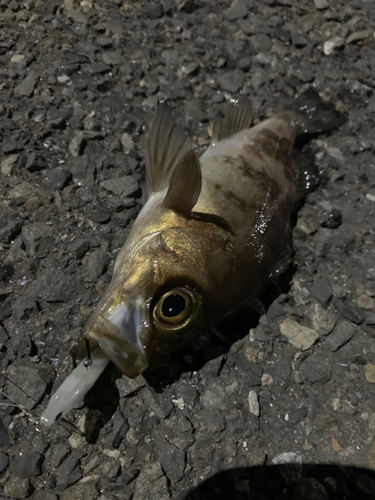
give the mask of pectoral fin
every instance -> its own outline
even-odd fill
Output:
[[[174,168],[183,157],[190,147],[190,141],[181,128],[176,125],[176,118],[171,113],[165,100],[163,103],[159,105],[156,111],[151,128],[147,148],[146,170],[147,182],[147,195],[149,196],[153,193],[161,191],[168,187]]]
[[[202,178],[199,160],[193,150],[189,150],[182,159],[176,166],[173,172],[170,182],[168,191],[163,202],[163,206],[176,212],[186,217],[189,217],[194,206],[197,202],[201,189]]]

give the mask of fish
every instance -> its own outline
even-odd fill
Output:
[[[149,367],[223,318],[242,308],[257,295],[262,288],[289,265],[292,255],[292,238],[291,215],[295,204],[319,183],[319,174],[313,162],[308,162],[295,147],[297,141],[335,130],[345,122],[345,117],[329,102],[325,102],[313,88],[306,91],[286,109],[254,126],[250,101],[244,96],[228,104],[223,118],[214,129],[211,144],[199,159],[192,148],[190,140],[178,124],[166,101],[158,106],[153,120],[147,145],[146,170],[147,201],[135,221],[127,240],[117,256],[110,285],[87,324],[84,338],[93,359],[82,362],[65,381],[50,403],[42,417],[43,424],[49,425],[67,412],[88,389],[104,369],[109,360],[126,376],[134,378]]]

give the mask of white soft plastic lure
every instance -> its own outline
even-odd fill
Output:
[[[108,358],[99,347],[91,355],[91,364],[87,367],[87,359],[83,360],[73,371],[62,384],[56,392],[51,398],[46,409],[43,413],[40,419],[40,423],[46,426],[51,426],[57,420],[64,416],[75,406],[80,402],[102,373],[109,362]]]

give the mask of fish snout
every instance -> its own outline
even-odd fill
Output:
[[[91,325],[86,333],[86,337],[96,341],[102,350],[121,372],[130,378],[134,378],[144,371],[148,366],[148,360],[140,339],[141,328],[144,323],[141,304],[135,298],[131,300],[112,306],[106,311],[101,311],[97,316],[95,321]]]

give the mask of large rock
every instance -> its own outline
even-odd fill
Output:
[[[98,487],[96,483],[92,480],[88,481],[81,481],[65,490],[61,496],[61,500],[96,500],[100,495]]]
[[[11,472],[17,476],[23,479],[31,478],[39,476],[42,472],[42,464],[45,457],[40,453],[32,451],[28,452],[24,452],[18,455],[12,459],[10,467]]]
[[[243,77],[237,73],[233,71],[225,73],[218,78],[218,82],[222,89],[230,92],[234,94],[238,92],[242,87],[243,83]]]
[[[146,468],[138,477],[136,481],[133,500],[168,500],[171,498],[168,489],[167,480],[159,463],[153,463]]]
[[[32,96],[34,90],[38,81],[38,76],[34,71],[30,71],[30,72],[26,78],[16,87],[15,92],[17,94],[21,96],[29,97]]]
[[[305,327],[290,318],[288,318],[280,324],[280,330],[282,334],[286,336],[291,344],[297,348],[303,351],[309,349],[316,341],[319,337],[315,330]]]
[[[84,293],[85,289],[83,285],[79,280],[76,275],[70,275],[65,273],[59,269],[49,269],[33,283],[30,289],[30,294],[47,301],[48,302],[68,302],[80,296]]]
[[[121,177],[116,179],[112,179],[106,180],[100,183],[101,186],[108,191],[122,197],[130,197],[135,195],[139,190],[139,186],[137,181],[131,176]]]
[[[324,383],[329,381],[331,377],[332,370],[329,363],[319,353],[315,353],[310,356],[302,363],[301,368],[302,374],[305,381],[312,383]]]
[[[53,372],[52,367],[42,364],[37,364],[23,360],[19,360],[14,363],[7,369],[6,373],[8,378],[6,385],[6,392],[11,398],[19,403],[28,410],[30,410],[35,407],[45,394],[52,381]]]
[[[156,444],[161,463],[162,466],[168,478],[173,482],[177,482],[183,477],[185,466],[185,452],[179,449],[174,445],[169,443],[165,438],[161,436],[156,436]]]

